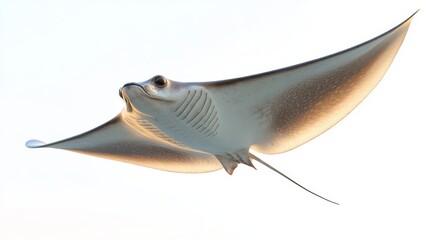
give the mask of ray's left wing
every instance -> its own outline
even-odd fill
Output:
[[[216,158],[211,155],[184,149],[163,143],[162,141],[137,133],[124,122],[121,114],[106,123],[94,129],[84,133],[67,139],[52,143],[46,144],[38,140],[30,140],[25,145],[30,148],[42,148],[47,147],[68,150],[94,156],[125,162],[162,170],[174,172],[193,173],[209,172],[221,169],[223,167]]]

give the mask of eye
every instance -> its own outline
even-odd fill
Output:
[[[153,78],[153,83],[154,83],[156,87],[161,88],[163,88],[167,86],[167,80],[162,76],[158,75],[154,77]]]

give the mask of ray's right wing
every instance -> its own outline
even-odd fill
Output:
[[[213,97],[221,115],[228,116],[227,122],[235,122],[240,132],[234,132],[230,134],[232,138],[241,133],[255,133],[252,137],[252,149],[267,154],[272,154],[284,152],[294,148],[318,136],[341,120],[357,106],[371,91],[379,82],[389,67],[401,45],[414,15],[392,29],[368,41],[353,47],[325,57],[282,69],[241,78],[205,83],[201,83]]]

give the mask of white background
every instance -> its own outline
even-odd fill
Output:
[[[259,1],[212,1],[89,1],[8,0],[0,2],[0,239],[429,239],[429,182],[428,123],[429,83],[427,75],[429,12],[422,1]],[[177,81],[210,81],[243,76],[284,67],[327,55],[370,39],[397,25],[419,8],[403,45],[385,77],[368,98],[347,117],[328,132],[295,150],[277,156],[264,156],[265,160],[310,189],[341,204],[337,206],[310,195],[256,162],[257,171],[245,166],[239,166],[232,177],[222,171],[205,174],[184,174],[170,173],[53,149],[26,149],[25,140],[36,138],[49,142],[81,133],[105,122],[121,111],[123,104],[118,95],[118,88],[129,81],[144,81],[159,73]]]

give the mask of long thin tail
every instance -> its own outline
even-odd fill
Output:
[[[264,161],[254,155],[250,153],[249,154],[250,158],[251,158],[259,162],[267,167],[272,170],[284,177],[301,188],[314,195],[322,199],[334,204],[339,205],[337,202],[332,201],[317,194],[304,187],[292,179],[276,169]]]

